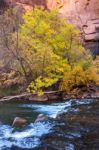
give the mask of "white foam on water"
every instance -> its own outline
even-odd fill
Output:
[[[10,137],[20,139],[32,136],[36,136],[39,137],[43,135],[44,134],[48,133],[49,131],[52,127],[53,126],[49,125],[49,123],[40,122],[36,122],[38,123],[30,124],[29,129],[25,129],[27,130],[20,132],[16,132],[10,135],[12,136]]]
[[[22,148],[33,148],[38,145],[40,144],[40,140],[39,139],[41,136],[50,132],[50,129],[53,127],[48,123],[41,122],[43,123],[37,122],[39,123],[31,124],[26,128],[28,129],[24,129],[21,131],[13,131],[14,129],[9,126],[4,125],[0,126],[0,148],[6,147],[10,148],[12,145],[21,147]]]
[[[67,107],[67,108],[71,106],[71,101],[66,101],[68,102],[58,103],[54,103],[49,105],[35,104],[27,104],[29,105],[25,104],[19,106],[22,107],[27,107],[31,109],[33,109],[33,111],[45,114],[51,117],[55,118],[58,112],[62,111],[63,109]]]
[[[47,122],[38,122],[33,124],[31,124],[21,130],[16,130],[11,127],[12,126],[4,125],[0,125],[0,150],[3,148],[10,148],[12,145],[17,146],[24,148],[34,148],[34,147],[39,145],[40,143],[40,138],[41,136],[50,132],[53,126],[53,125]],[[55,103],[47,105],[41,104],[19,104],[18,107],[29,108],[31,111],[36,112],[42,113],[51,117],[55,118],[57,114],[64,111],[66,112],[73,106],[81,105],[85,105],[94,102],[91,100],[87,100],[83,101],[79,100],[71,100],[69,101],[68,101],[60,103]],[[67,148],[67,149],[72,150],[74,149],[73,145],[69,145]],[[77,108],[71,109],[74,111],[78,111]],[[74,136],[80,137],[79,136],[81,135],[74,134]]]

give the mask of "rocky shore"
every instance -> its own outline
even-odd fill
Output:
[[[0,99],[0,103],[6,103],[21,102],[31,102],[29,103],[36,102],[43,102],[58,101],[64,101],[70,99],[92,99],[90,98],[95,99],[99,98],[99,91],[94,92],[92,93],[84,92],[81,96],[79,95],[80,96],[72,95],[67,95],[62,92],[56,91],[51,91],[49,92],[45,92],[44,95],[40,96],[36,95],[38,94],[25,93],[18,95],[14,96],[10,96],[4,97]]]
[[[57,91],[52,91],[50,92],[45,92],[43,96],[38,96],[37,94],[25,93],[18,95],[14,96],[10,96],[4,97],[0,99],[0,103],[4,103],[17,102],[47,102],[48,101],[61,100],[59,101],[63,100],[62,93]]]

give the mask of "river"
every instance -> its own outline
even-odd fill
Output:
[[[99,100],[97,99],[95,100],[91,99],[87,100],[85,99],[83,100],[69,100],[64,102],[56,103],[55,102],[51,103],[44,104],[40,103],[36,104],[37,103],[31,104],[27,103],[5,104],[0,104],[0,122],[1,120],[0,127],[0,150],[33,150],[99,150]],[[18,117],[16,116],[24,118],[28,120],[28,125],[22,128],[12,128],[12,123],[15,117]],[[60,116],[56,119],[40,122],[34,123],[35,119],[37,118],[38,114],[42,113],[52,118],[56,118],[57,114]]]

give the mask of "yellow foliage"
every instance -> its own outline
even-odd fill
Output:
[[[57,78],[53,78],[45,77],[44,78],[40,76],[40,77],[37,78],[34,82],[32,81],[29,86],[28,85],[27,91],[32,93],[36,93],[39,95],[37,96],[42,96],[43,94],[43,89],[46,88],[50,87],[51,86],[57,82],[59,80]]]
[[[92,67],[91,71],[92,69],[92,73],[96,74],[94,76],[96,84],[99,86],[99,57],[98,55],[94,61],[93,62]]]
[[[70,71],[65,73],[64,76],[63,80],[60,85],[60,90],[64,91],[68,93],[69,93],[73,90],[79,87],[79,88],[83,86],[88,86],[90,83],[95,82],[97,85],[97,74],[94,68],[92,67],[91,67],[85,71],[83,69],[81,66],[76,66]]]

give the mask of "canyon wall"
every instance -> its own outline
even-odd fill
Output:
[[[50,9],[59,8],[60,16],[64,17],[70,22],[77,25],[78,28],[80,28],[84,36],[84,41],[87,42],[87,47],[89,47],[93,51],[95,48],[95,53],[99,53],[99,0],[0,0],[3,1],[7,1],[5,2],[11,5],[12,4],[23,6],[22,7],[27,10],[31,10],[34,6],[35,5],[42,5],[46,8],[52,10]]]

